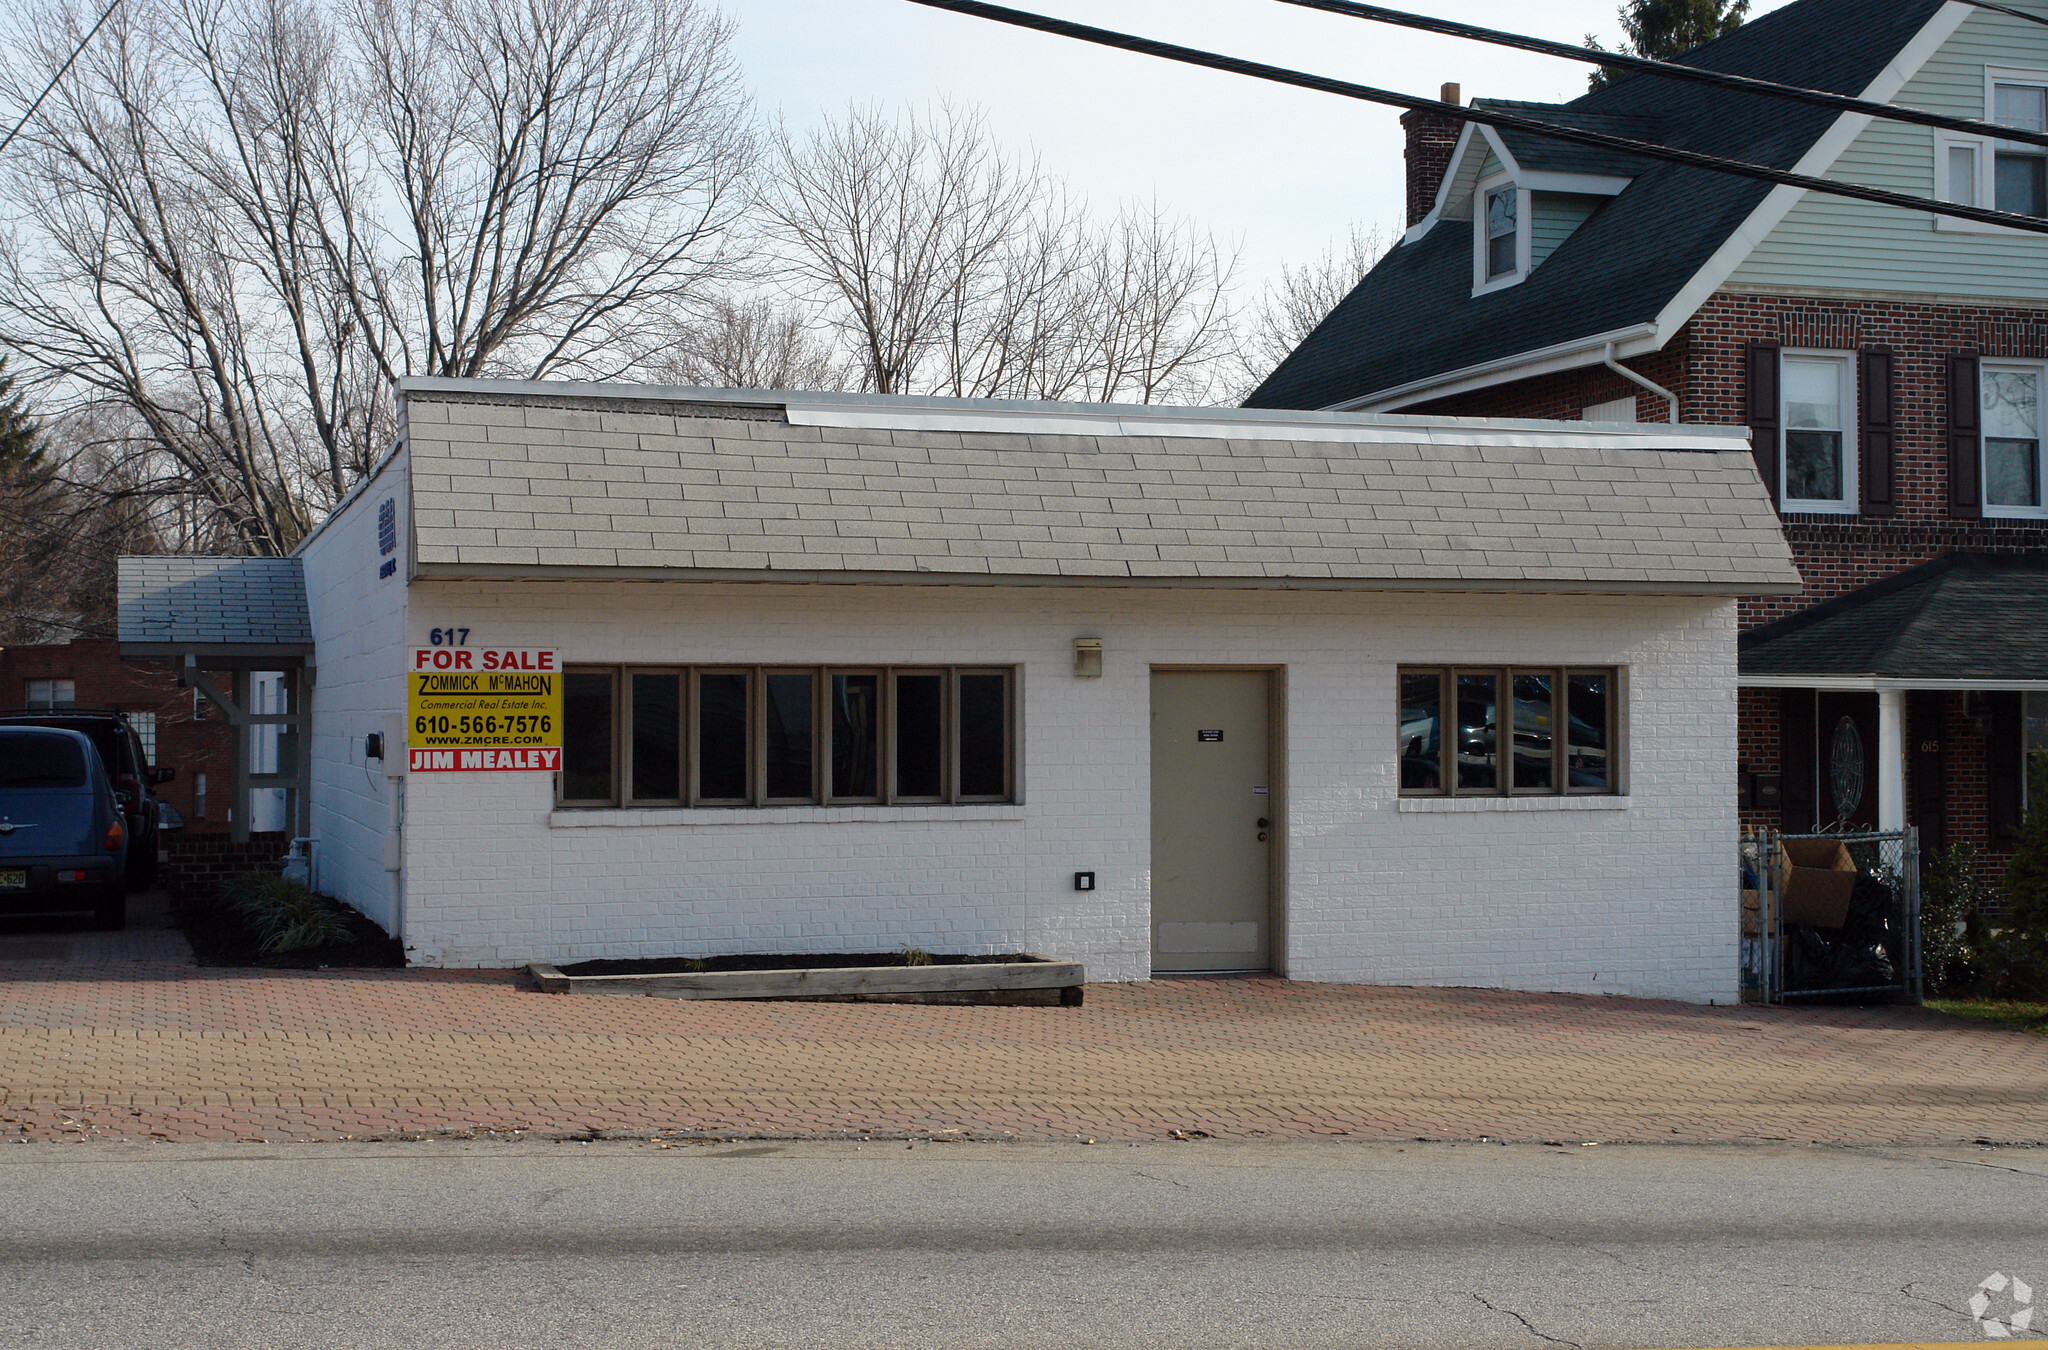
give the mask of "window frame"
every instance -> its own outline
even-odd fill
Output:
[[[1854,350],[1786,347],[1779,352],[1777,428],[1778,492],[1781,513],[1857,515],[1860,509],[1859,420],[1857,354]],[[1838,416],[1842,424],[1842,495],[1840,500],[1797,498],[1789,496],[1789,458],[1787,436],[1797,429],[1790,427],[1787,412],[1789,401],[1786,367],[1789,360],[1827,360],[1838,368]]]
[[[1532,249],[1530,220],[1532,191],[1506,173],[1496,173],[1481,180],[1475,187],[1473,199],[1473,297],[1521,283],[1529,275]],[[1488,205],[1493,195],[1503,191],[1514,191],[1516,198],[1515,263],[1513,270],[1495,275],[1490,272],[1490,241],[1487,228]]]
[[[2048,432],[2039,425],[2043,412],[2048,410],[2048,361],[1981,357],[1979,367],[1980,430],[1978,436],[1979,475],[1982,514],[1987,518],[2022,519],[2033,520],[2048,519]],[[2031,507],[1993,504],[1990,500],[1988,453],[1992,436],[1982,422],[1981,407],[1988,374],[1996,372],[2032,374],[2036,378],[2037,424],[2035,459],[2036,481],[2042,503]]]
[[[1623,667],[1577,663],[1416,662],[1396,664],[1393,693],[1395,722],[1393,773],[1398,796],[1418,798],[1550,798],[1622,795],[1622,715]],[[1513,689],[1517,675],[1547,674],[1552,682],[1551,788],[1517,788],[1513,782]],[[1457,684],[1460,676],[1491,676],[1496,692],[1496,732],[1492,758],[1496,785],[1490,788],[1463,788],[1458,783],[1456,714]],[[1596,788],[1571,786],[1568,763],[1570,747],[1568,696],[1572,676],[1604,675],[1610,682],[1604,731],[1608,757],[1607,786]],[[1438,679],[1438,788],[1412,788],[1400,785],[1402,744],[1400,714],[1404,678],[1432,675]]]
[[[563,717],[567,721],[566,685],[567,677],[573,674],[602,674],[608,676],[610,685],[610,751],[609,760],[610,794],[602,798],[568,798],[563,795],[562,785],[566,775],[566,767],[554,774],[554,796],[558,806],[581,809],[611,807],[621,802],[622,774],[621,729],[623,722],[620,695],[622,667],[596,664],[563,665],[563,672],[565,690]],[[564,759],[567,753],[567,732],[564,726]]]
[[[1016,804],[1021,781],[1021,669],[1016,665],[864,664],[829,665],[781,662],[760,664],[577,663],[564,666],[564,674],[601,674],[609,677],[611,717],[611,794],[605,798],[563,798],[561,772],[553,775],[556,810],[723,810]],[[675,675],[681,682],[679,799],[633,797],[633,678],[646,675]],[[701,676],[719,674],[745,675],[748,701],[745,758],[748,779],[746,798],[706,798],[701,770]],[[766,679],[779,673],[811,677],[812,794],[806,798],[768,797]],[[841,675],[877,677],[877,795],[837,796],[832,791],[833,737],[831,679]],[[940,794],[909,796],[897,792],[896,686],[900,676],[938,676],[940,704]],[[981,674],[1003,679],[1002,733],[1003,791],[999,794],[963,794],[960,790],[960,679]]]
[[[1950,147],[1968,145],[1976,150],[1976,178],[1973,195],[1977,206],[1996,206],[1996,159],[2002,148],[2007,152],[2048,156],[2048,150],[1991,136],[1974,137],[1936,130],[1933,137],[1934,163],[1934,195],[1937,200],[1950,200],[1947,155]],[[2048,69],[1986,65],[1983,74],[1981,121],[1995,123],[1996,89],[1999,84],[2037,86],[2048,90]],[[1934,215],[1933,226],[1938,231],[2003,235],[2033,239],[2031,234],[2003,225]]]
[[[689,682],[691,677],[687,667],[636,664],[621,667],[617,686],[620,705],[615,720],[620,724],[619,739],[621,747],[616,799],[621,806],[679,808],[690,800],[692,762],[689,758],[693,720],[689,706]],[[678,720],[678,796],[671,798],[639,798],[632,791],[636,773],[636,716],[632,691],[633,680],[641,676],[673,676],[679,679],[677,716]]]

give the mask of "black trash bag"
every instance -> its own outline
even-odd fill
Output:
[[[1792,924],[1785,928],[1785,989],[1789,992],[1859,989],[1897,984],[1897,972],[1888,948],[1892,933],[1893,894],[1889,886],[1864,873],[1855,884],[1845,922],[1841,929],[1824,929]]]

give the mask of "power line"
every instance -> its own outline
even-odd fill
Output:
[[[1453,120],[1471,122],[1792,187],[1818,193],[2007,227],[2028,233],[2048,234],[2048,219],[1925,198],[1821,178],[1499,111],[1428,99],[1099,28],[975,0],[909,0],[917,4],[1116,49],[1412,111],[1434,112]]]
[[[2013,7],[1985,0],[1962,0],[1978,8],[2003,14],[2042,26],[2048,26],[2048,18],[2025,12]]]
[[[1502,46],[1598,65],[1846,111],[1894,121],[2048,147],[2048,133],[2021,130],[1910,108],[1904,108],[1809,88],[1618,53],[1614,53],[1347,0],[1279,0],[1283,3],[1383,24]],[[2015,14],[2003,6],[1968,0],[1982,7]]]
[[[111,0],[96,22],[81,40],[50,81],[38,95],[19,120],[0,142],[1,154],[61,80],[114,11],[123,0]]]

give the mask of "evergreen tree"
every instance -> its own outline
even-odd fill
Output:
[[[1736,29],[1747,16],[1750,0],[1626,0],[1618,12],[1625,37],[1624,54],[1667,62],[1702,44]],[[1596,90],[1624,76],[1628,71],[1602,66],[1589,75],[1589,87]],[[1589,34],[1585,44],[1594,51],[1606,50]]]
[[[0,354],[0,477],[22,470],[32,470],[40,465],[43,455],[40,422],[27,410],[25,394],[15,388],[15,377],[6,371],[7,357]]]

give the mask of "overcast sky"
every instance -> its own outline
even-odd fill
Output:
[[[944,97],[981,105],[1006,145],[1034,148],[1097,206],[1150,197],[1242,245],[1245,281],[1256,286],[1285,262],[1306,261],[1354,221],[1399,227],[1402,204],[1402,135],[1393,109],[1177,65],[993,24],[896,0],[720,0],[740,21],[738,52],[762,106],[802,123],[852,100],[921,104]],[[1585,92],[1586,65],[1351,20],[1266,0],[1008,0],[1017,7],[1425,96],[1447,81],[1460,82],[1465,95],[1558,101]],[[1589,33],[1618,46],[1617,0],[1423,0],[1417,11],[1577,43]],[[1752,18],[1788,1],[1754,0]]]

